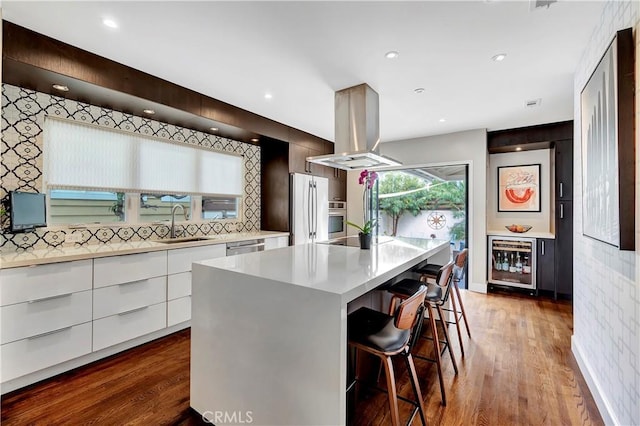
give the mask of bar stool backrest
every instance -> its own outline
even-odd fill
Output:
[[[438,273],[436,280],[436,284],[443,290],[441,300],[442,302],[446,302],[449,296],[450,288],[453,276],[453,272],[454,262],[452,261],[441,267]]]
[[[466,264],[468,255],[468,248],[464,248],[456,257],[455,262],[454,276],[453,278],[455,282],[459,282],[463,278]]]
[[[404,330],[413,328],[416,322],[420,308],[424,302],[427,288],[423,285],[419,290],[410,297],[403,301],[396,312],[395,317],[395,327]]]

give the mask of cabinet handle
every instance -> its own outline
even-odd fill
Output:
[[[242,245],[228,247],[225,249],[229,250],[233,250],[247,248],[264,247],[265,245],[265,243],[258,243],[254,244]]]
[[[42,298],[33,300],[29,300],[28,303],[35,303],[62,298],[67,297],[72,295],[72,293],[67,293],[65,294],[58,295]]]
[[[559,185],[560,198],[564,197],[563,196],[563,184],[561,181]]]
[[[545,241],[541,241],[541,255],[544,256],[545,254]]]
[[[138,280],[127,282],[117,284],[120,286],[133,284],[148,281],[148,279],[140,279],[142,280]]]
[[[141,307],[126,311],[117,314],[120,316],[128,315],[129,314],[147,309],[148,309],[149,306],[145,306]]]
[[[27,339],[32,340],[30,339],[35,339],[46,336],[54,334],[67,330],[71,329],[74,326],[69,326],[67,327],[66,327],[51,331],[43,333],[33,336],[28,337]]]
[[[564,219],[564,214],[563,203],[561,203],[560,206],[560,219]]]

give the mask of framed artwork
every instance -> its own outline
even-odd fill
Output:
[[[498,212],[541,212],[540,177],[540,164],[533,164],[531,165],[505,166],[497,168],[498,176]]]
[[[618,32],[596,67],[581,93],[582,190],[582,231],[584,235],[625,250],[635,250],[635,170],[633,94],[634,81],[633,70],[633,41],[631,28]]]

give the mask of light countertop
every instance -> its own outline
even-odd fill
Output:
[[[500,230],[487,230],[487,235],[498,236],[503,236],[523,238],[536,238],[555,239],[555,234],[548,232],[540,232],[533,230],[533,229],[527,232],[523,233],[512,232],[505,229]]]
[[[322,244],[304,244],[238,256],[206,260],[198,263],[205,266],[255,277],[261,279],[288,284],[340,295],[344,301],[348,302],[376,287],[422,261],[446,249],[449,257],[449,241],[428,239],[396,239],[391,241],[372,246],[370,250],[361,250],[360,248]]]
[[[79,260],[138,253],[176,249],[249,240],[259,238],[270,238],[290,235],[286,232],[256,231],[258,232],[224,234],[203,236],[204,240],[179,242],[167,244],[152,240],[94,245],[61,247],[20,252],[9,252],[0,254],[0,269]]]

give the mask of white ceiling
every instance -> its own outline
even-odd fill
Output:
[[[4,19],[266,117],[333,141],[334,91],[366,82],[380,94],[380,129],[382,142],[480,128],[495,130],[573,119],[573,72],[603,9],[603,1],[560,1],[547,8],[530,11],[529,1],[327,2],[217,2],[142,2],[114,1],[105,2],[3,1],[1,5]],[[119,29],[109,29],[101,23],[106,16],[118,21]],[[542,98],[540,107],[525,108],[526,100]],[[399,51],[400,57],[391,61],[383,56],[389,50]],[[502,63],[490,60],[496,53],[508,53]],[[269,101],[263,97],[267,91],[274,96]],[[421,95],[413,92],[419,87],[426,89]]]

